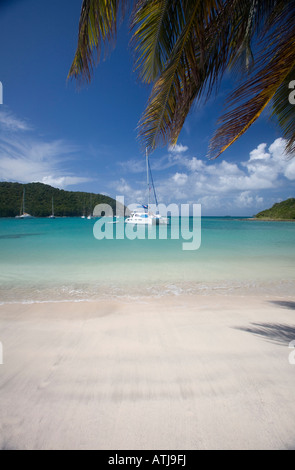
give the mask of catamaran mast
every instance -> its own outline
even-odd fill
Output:
[[[26,214],[25,213],[25,189],[24,187],[23,194],[23,210],[22,215]]]
[[[158,203],[155,187],[153,179],[153,176],[151,171],[150,162],[148,162],[149,166],[150,178],[153,190],[156,206],[156,211],[158,215]]]
[[[148,197],[148,212],[149,214],[150,198],[150,192],[149,175],[149,168],[148,151],[146,147],[146,159],[147,175],[147,181]]]

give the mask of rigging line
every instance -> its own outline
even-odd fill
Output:
[[[151,179],[152,186],[154,194],[156,205],[158,209],[158,202],[155,189],[153,178],[150,165],[150,163],[148,160],[149,171]]]

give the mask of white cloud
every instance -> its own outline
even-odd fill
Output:
[[[204,167],[204,164],[202,160],[199,160],[195,157],[194,157],[190,159],[188,158],[183,160],[183,165],[189,170],[193,172],[196,171],[202,171]]]
[[[188,179],[188,175],[183,173],[177,173],[172,176],[172,179],[177,185],[182,186],[186,183]]]
[[[253,197],[250,191],[244,191],[236,198],[236,202],[240,208],[242,206],[249,207],[253,205]]]
[[[123,195],[127,194],[125,193],[129,193],[132,191],[131,187],[126,181],[124,178],[121,178],[118,183],[115,183],[115,187],[118,192]]]
[[[265,150],[267,146],[267,144],[265,143],[261,143],[257,148],[250,152],[250,161],[255,160],[268,160],[270,157],[270,153],[266,153]]]
[[[286,151],[285,150],[286,144],[286,140],[282,138],[278,138],[270,145],[269,150],[273,158],[273,159],[281,161],[287,159]]]
[[[26,122],[17,118],[11,113],[8,111],[0,111],[0,126],[3,130],[16,131],[28,131],[32,130],[31,126]]]
[[[287,179],[293,181],[295,180],[295,159],[293,159],[288,165],[285,170],[284,174]]]
[[[32,129],[27,126],[25,122],[13,117],[11,113],[0,112],[0,129],[9,128],[9,132],[3,133],[0,138],[0,180],[5,181],[16,181],[21,183],[40,182],[63,188],[68,186],[90,181],[90,179],[82,176],[77,176],[73,174],[65,168],[65,162],[75,158],[79,149],[74,145],[61,139],[49,141],[42,140],[25,132]]]
[[[61,188],[65,188],[69,186],[76,185],[90,181],[90,179],[88,178],[73,176],[62,176],[58,177],[49,175],[51,176],[47,176],[43,177],[41,182],[48,185],[55,187]]]
[[[144,158],[136,160],[137,159],[126,160],[128,161],[119,162],[120,167],[127,173],[140,173],[146,171],[146,162]]]
[[[168,151],[172,153],[176,153],[177,154],[186,152],[188,149],[188,147],[181,144],[176,144],[176,145],[168,147]]]
[[[265,152],[266,144],[261,144],[254,150],[250,153],[250,158],[247,162],[243,162],[242,165],[247,168],[251,180],[256,180],[257,185],[257,189],[261,188],[274,187],[278,184],[281,178],[285,176],[289,179],[292,179],[293,170],[292,169],[293,160],[288,159],[285,150],[286,142],[283,138],[278,138],[268,147],[268,153]],[[292,176],[288,178],[287,175]],[[254,154],[255,158],[252,158]]]
[[[285,153],[285,139],[277,139],[269,146],[265,143],[260,144],[250,152],[247,160],[236,163],[220,159],[215,161],[203,160],[182,153],[178,154],[172,152],[158,160],[158,167],[154,161],[152,166],[156,187],[159,202],[167,204],[172,203],[184,203],[188,201],[200,202],[206,209],[215,210],[224,213],[229,213],[240,210],[252,214],[268,206],[268,201],[273,200],[273,192],[285,189],[289,181],[295,180],[295,160],[287,159]],[[129,178],[125,178],[123,186],[117,185],[136,198],[136,188],[138,182],[129,183]],[[141,201],[146,199],[146,192],[140,190]],[[165,168],[165,176],[161,173]],[[175,172],[169,172],[173,167]],[[141,187],[144,188],[144,179]]]

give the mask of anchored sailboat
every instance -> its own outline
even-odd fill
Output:
[[[92,199],[92,193],[90,196],[90,203],[89,214],[87,218],[87,220],[90,220],[94,218],[93,215]]]
[[[168,218],[164,217],[159,214],[158,207],[158,203],[152,174],[150,166],[148,152],[146,148],[146,167],[147,179],[148,201],[148,205],[143,205],[137,209],[131,212],[130,216],[124,221],[128,224],[133,224],[156,225],[163,224],[167,225],[169,223]],[[156,215],[150,209],[150,200],[151,184],[153,189],[156,206]]]
[[[54,199],[52,196],[52,213],[49,217],[49,219],[55,219],[54,210]]]
[[[15,217],[18,219],[30,219],[35,218],[29,214],[25,212],[25,189],[24,187],[22,201],[20,213],[20,215]]]

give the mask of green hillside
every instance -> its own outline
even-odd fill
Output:
[[[294,219],[295,221],[295,198],[291,198],[287,200],[280,203],[276,203],[271,209],[265,210],[257,214],[255,217],[259,219],[271,219],[290,220]]]
[[[0,185],[0,217],[14,217],[20,214],[22,203],[23,191],[25,187],[25,210],[34,217],[46,217],[51,215],[52,207],[52,197],[54,200],[54,212],[56,216],[74,216],[89,215],[93,210],[95,205],[103,203],[111,205],[115,214],[115,209],[116,201],[108,196],[83,192],[74,192],[62,190],[40,183],[21,184],[17,183],[2,182]]]

